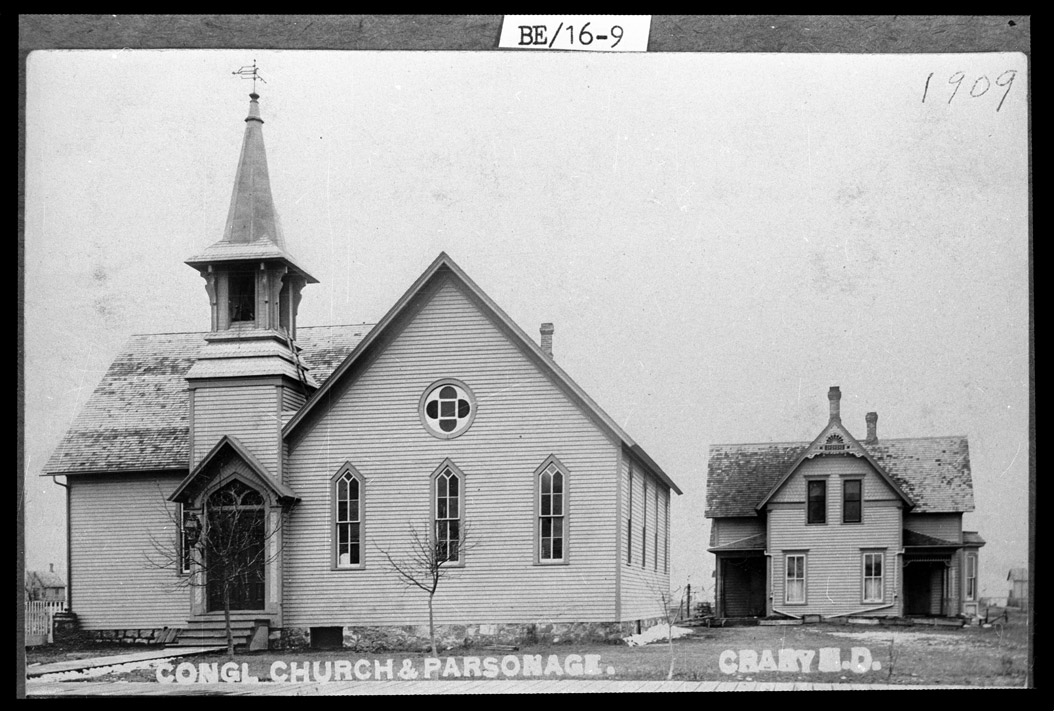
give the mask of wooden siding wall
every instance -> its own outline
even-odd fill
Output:
[[[305,394],[293,386],[281,388],[282,394],[282,411],[298,411],[302,408],[306,401]]]
[[[896,495],[864,459],[843,456],[829,457],[821,456],[804,462],[770,502],[768,520],[768,548],[772,558],[772,608],[796,614],[817,613],[827,615],[842,614],[895,603],[874,614],[899,615],[902,605],[898,595],[900,580],[899,562],[896,553],[900,550],[902,537],[901,510]],[[863,603],[862,553],[868,550],[884,550],[884,595],[882,603]],[[800,551],[806,552],[806,604],[786,604],[785,599],[785,554]],[[806,477],[827,476],[827,524],[806,524]],[[842,524],[842,479],[863,479],[863,522],[858,524]]]
[[[194,436],[191,467],[195,466],[212,448],[223,435],[232,435],[242,442],[273,476],[277,476],[280,431],[282,426],[279,409],[280,390],[289,390],[269,384],[238,386],[206,387],[197,388],[194,393],[192,419]]]
[[[721,518],[712,520],[714,535],[712,539],[712,545],[717,546],[724,545],[756,535],[765,533],[764,521],[760,518],[736,517],[734,518]]]
[[[70,528],[76,534],[70,537],[71,601],[83,629],[89,630],[184,626],[190,611],[189,590],[175,587],[178,577],[174,569],[160,569],[153,563],[161,560],[151,541],[167,546],[175,545],[175,525],[163,511],[168,507],[174,512],[175,504],[165,501],[182,479],[179,475],[93,475],[89,477],[70,477]]]
[[[633,462],[632,520],[633,528],[631,536],[632,558],[627,564],[626,548],[627,520],[630,515],[630,494],[623,490],[620,534],[622,541],[620,560],[621,594],[620,603],[622,620],[648,619],[663,616],[661,593],[669,591],[669,574],[663,571],[661,557],[656,571],[654,555],[655,497],[660,488],[669,495],[667,487],[650,475],[638,464]],[[645,521],[645,480],[647,480],[647,517],[648,540],[646,556],[642,556],[642,531]],[[620,486],[625,489],[628,478],[629,456],[624,454],[619,477]],[[667,531],[660,528],[660,542]]]
[[[447,281],[356,379],[335,393],[331,405],[291,440],[285,480],[303,499],[289,517],[284,562],[284,623],[290,626],[427,624],[427,595],[398,583],[382,552],[388,550],[396,559],[409,556],[409,526],[426,536],[432,521],[431,475],[448,458],[464,473],[462,511],[474,545],[464,555],[464,566],[451,569],[435,596],[436,624],[612,620],[615,613],[615,540],[611,513],[615,510],[619,445],[603,432],[457,287]],[[363,568],[333,570],[330,479],[348,461],[363,477]],[[567,564],[537,564],[536,470],[552,454],[567,468]],[[426,432],[419,416],[419,400],[432,383],[447,377],[465,382],[475,396],[476,417],[468,431],[454,439],[439,439]]]

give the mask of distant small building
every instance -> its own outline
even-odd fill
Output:
[[[1011,582],[1007,604],[1009,606],[1027,608],[1028,602],[1028,586],[1029,576],[1027,568],[1011,568],[1008,574],[1007,580]]]
[[[49,571],[26,571],[25,589],[29,600],[53,602],[64,602],[66,598],[66,584],[62,576],[54,571],[54,564],[49,564]]]

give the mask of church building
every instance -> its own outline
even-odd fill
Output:
[[[553,324],[542,324],[537,344],[443,252],[374,325],[300,327],[297,307],[317,281],[291,253],[277,221],[264,147],[259,96],[253,91],[228,217],[221,239],[186,261],[204,280],[200,309],[209,313],[209,332],[132,335],[44,467],[67,490],[69,562],[68,600],[83,629],[103,638],[135,637],[188,644],[214,641],[228,607],[241,644],[253,649],[312,643],[417,645],[427,634],[430,612],[444,639],[517,640],[615,637],[663,616],[662,601],[669,588],[671,495],[682,491],[649,455],[562,370],[552,355]],[[401,575],[423,552],[434,556],[441,579],[432,598]],[[222,535],[241,544],[222,556],[214,542]]]

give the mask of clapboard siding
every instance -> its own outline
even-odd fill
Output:
[[[280,391],[288,389],[269,385],[247,385],[241,386],[196,388],[194,395],[192,467],[198,463],[224,435],[234,436],[251,451],[274,477],[277,472],[281,422],[279,404]]]
[[[281,387],[282,397],[282,411],[297,411],[302,408],[306,401],[304,393],[299,390],[289,387]]]
[[[285,480],[303,499],[289,517],[284,556],[284,620],[290,626],[427,623],[427,595],[398,583],[381,551],[400,559],[409,555],[409,526],[426,535],[431,525],[431,475],[448,458],[464,474],[463,517],[472,542],[461,567],[452,569],[435,596],[436,621],[442,624],[537,621],[603,621],[615,617],[615,544],[609,514],[615,510],[619,444],[606,434],[495,325],[460,288],[447,280],[396,336],[327,406],[324,416],[307,423],[291,444]],[[331,476],[347,461],[363,476],[363,568],[352,570],[331,569]],[[536,470],[551,454],[556,456],[567,470],[568,564],[537,565]],[[418,413],[421,396],[431,384],[444,377],[464,381],[476,398],[476,418],[466,433],[452,440],[437,439],[425,431]]]
[[[962,542],[961,513],[941,514],[915,514],[907,513],[904,517],[904,528],[919,533],[958,543]]]
[[[153,540],[168,552],[174,551],[176,531],[173,521],[164,511],[175,511],[166,500],[181,480],[179,475],[125,475],[116,476],[101,475],[86,479],[70,477],[70,530],[76,533],[70,536],[71,600],[83,628],[87,630],[182,626],[188,617],[190,606],[189,591],[175,587],[179,577],[175,570],[158,568],[166,557],[154,549]]]
[[[715,532],[712,545],[719,546],[724,545],[757,535],[765,533],[765,525],[763,519],[759,518],[737,517],[714,519],[712,525]]]
[[[657,571],[655,566],[656,494],[659,490],[669,491],[663,484],[649,474],[638,464],[625,457],[621,466],[619,481],[624,490],[622,499],[621,534],[623,540],[621,560],[621,620],[656,618],[662,616],[662,595],[669,591],[669,575],[663,568],[660,559]],[[631,511],[633,529],[627,544],[627,521]],[[629,479],[628,470],[632,464],[632,498],[626,488]],[[626,545],[631,545],[631,560],[626,557]],[[647,525],[646,555],[642,554],[645,547],[644,530]],[[645,505],[645,480],[648,494],[646,510]],[[664,529],[660,529],[660,536],[665,535]]]
[[[803,462],[771,501],[768,517],[768,549],[772,557],[772,607],[795,614],[818,613],[828,615],[843,614],[894,603],[876,614],[899,614],[899,600],[895,599],[899,575],[896,556],[901,544],[901,509],[892,490],[865,460],[852,457],[820,457]],[[884,551],[883,603],[863,603],[862,554],[866,551]],[[806,553],[806,605],[785,603],[786,553],[801,551]],[[827,524],[806,524],[806,479],[817,476],[827,477]],[[842,482],[846,479],[863,479],[863,523],[842,524]]]

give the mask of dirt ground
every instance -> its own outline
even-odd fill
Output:
[[[999,686],[1023,686],[1028,659],[1027,629],[1023,619],[987,628],[891,627],[822,624],[794,626],[767,626],[696,629],[692,635],[672,642],[673,678],[677,680],[734,681],[792,681]],[[667,678],[671,663],[671,648],[664,642],[638,647],[599,644],[534,646],[518,649],[456,648],[440,652],[442,664],[431,678],[461,678],[478,675],[465,658],[495,659],[499,665],[505,656],[540,655],[544,661],[555,655],[563,662],[570,655],[598,655],[600,677],[623,680],[659,680]],[[323,670],[341,660],[368,660],[370,670],[393,659],[396,672],[406,664],[423,675],[426,655],[405,653],[362,654],[349,651],[296,650],[296,651],[237,654],[236,662],[246,664],[250,674],[262,680],[272,679],[272,672],[285,673],[291,664],[319,662]],[[37,648],[27,651],[27,664],[105,655],[141,649],[108,645],[73,649]],[[66,675],[62,680],[156,681],[156,661],[127,668],[100,670],[91,675]],[[229,660],[222,654],[178,660],[221,664]]]

